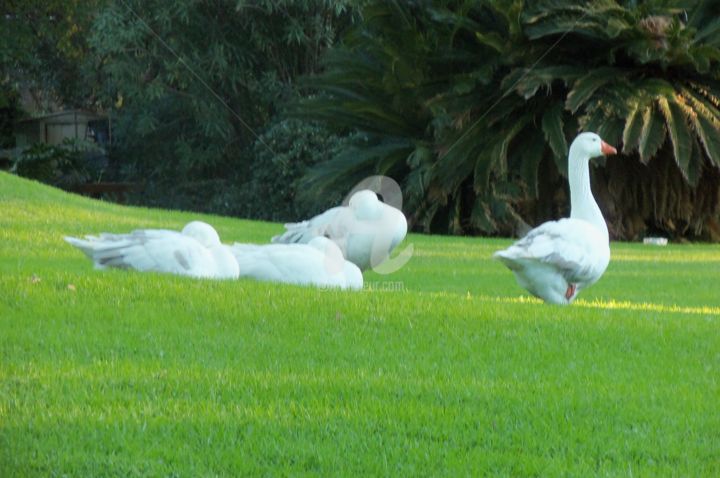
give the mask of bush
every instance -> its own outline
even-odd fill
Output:
[[[255,144],[247,181],[238,181],[238,186],[229,189],[231,195],[235,195],[239,198],[234,213],[249,218],[276,221],[296,221],[305,219],[341,202],[346,191],[333,191],[321,196],[301,191],[300,181],[310,167],[327,160],[349,144],[351,137],[335,135],[317,124],[295,119],[282,119],[273,123]],[[219,204],[220,208],[230,208],[229,204]]]
[[[98,180],[102,175],[107,165],[107,158],[103,149],[94,143],[89,141],[65,138],[61,144],[53,145],[37,143],[23,150],[14,159],[11,171],[21,176],[37,180],[41,182],[66,189],[88,182]]]
[[[168,181],[153,180],[145,183],[142,191],[130,194],[129,202],[146,206],[170,208],[272,221],[296,221],[305,219],[340,203],[347,192],[344,187],[320,196],[302,191],[300,181],[310,167],[320,163],[337,154],[343,148],[348,148],[353,136],[339,136],[331,133],[319,125],[295,119],[284,119],[274,122],[249,150],[236,159],[236,164],[245,166],[239,169],[229,169],[224,178],[177,181],[174,176]]]

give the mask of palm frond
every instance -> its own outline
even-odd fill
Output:
[[[690,131],[687,120],[687,116],[683,108],[676,101],[669,101],[666,97],[662,97],[657,100],[661,111],[664,116],[667,127],[673,146],[673,155],[676,162],[682,173],[687,177],[689,164],[692,153],[692,140]]]
[[[519,68],[515,69],[502,80],[501,86],[504,91],[513,88],[526,99],[533,97],[541,88],[547,91],[551,91],[553,83],[558,81],[568,84],[569,82],[582,75],[582,69],[573,66],[565,65],[547,67],[530,69],[526,68]]]
[[[639,140],[639,153],[641,162],[646,164],[657,152],[664,142],[666,135],[666,130],[661,113],[651,106],[644,110],[642,120],[643,124],[641,134]]]
[[[522,146],[517,153],[519,166],[518,165],[519,179],[525,184],[529,197],[536,198],[539,192],[539,168],[544,156],[547,146],[543,135],[535,130],[528,132],[527,136],[523,137],[523,142]]]
[[[479,193],[488,190],[492,171],[502,177],[507,173],[508,167],[508,153],[511,143],[524,128],[529,120],[529,118],[525,117],[506,129],[504,133],[498,134],[498,139],[493,143],[489,143],[487,149],[482,150],[478,156],[475,164],[473,176],[474,180],[474,190]]]
[[[392,158],[396,161],[405,161],[414,149],[414,145],[409,140],[386,140],[366,141],[366,144],[360,144],[346,149],[336,156],[311,168],[310,172],[303,178],[301,191],[306,195],[321,194],[333,185],[343,185],[343,190],[348,189],[358,181],[367,176],[369,172],[377,172],[377,164],[381,159]]]
[[[593,71],[578,79],[574,82],[570,91],[567,96],[565,107],[573,114],[590,99],[597,90],[606,84],[622,76],[622,71],[613,67],[605,67]]]
[[[696,132],[701,142],[707,156],[716,166],[720,166],[720,128],[717,122],[713,121],[704,114],[698,114],[691,117]]]
[[[563,111],[562,104],[558,103],[545,111],[542,117],[542,130],[545,136],[547,142],[550,146],[554,154],[555,161],[558,168],[563,174],[567,175],[567,162],[568,144],[563,129]]]
[[[643,125],[643,109],[639,102],[634,102],[631,106],[625,121],[625,126],[623,132],[623,153],[628,154],[638,147]]]

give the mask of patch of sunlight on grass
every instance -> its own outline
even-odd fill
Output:
[[[720,263],[720,245],[717,250],[711,251],[676,250],[668,251],[664,253],[650,252],[647,253],[613,252],[611,261],[616,262],[652,262],[675,263]]]
[[[614,309],[632,311],[646,311],[664,313],[697,314],[698,315],[716,315],[720,316],[720,307],[708,306],[693,307],[642,302],[638,303],[627,301],[601,300],[600,299],[590,300],[579,298],[573,302],[572,307],[580,307],[594,309]],[[516,297],[478,296],[471,296],[483,301],[496,302],[510,304],[531,304],[544,305],[541,299],[525,295]],[[471,295],[468,293],[466,298],[470,299]]]
[[[701,315],[720,315],[720,307],[707,306],[693,307],[674,305],[670,305],[651,303],[635,303],[627,301],[605,301],[599,300],[587,301],[579,298],[573,305],[587,308],[610,309],[616,309],[634,311],[646,311],[664,313],[696,314]]]

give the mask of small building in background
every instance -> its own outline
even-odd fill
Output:
[[[82,109],[71,109],[25,118],[15,122],[13,130],[15,143],[15,147],[9,150],[0,151],[0,167],[9,168],[15,158],[21,158],[30,152],[37,158],[37,150],[41,152],[39,156],[41,161],[49,162],[51,166],[41,167],[36,159],[15,161],[14,171],[18,174],[45,182],[64,189],[98,198],[108,199],[117,202],[125,202],[126,194],[139,188],[134,184],[103,181],[109,167],[109,152],[112,141],[111,123],[108,116]],[[60,150],[75,147],[79,146],[80,161],[71,164],[67,161],[50,161],[51,157],[43,156],[48,147]]]
[[[102,147],[108,147],[111,142],[111,130],[110,123],[107,117],[83,109],[73,109],[24,119],[17,122],[15,126],[15,148],[24,148],[37,143],[42,143],[50,145],[59,145],[66,139],[90,140]]]

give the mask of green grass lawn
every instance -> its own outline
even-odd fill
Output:
[[[606,275],[570,307],[547,306],[525,296],[509,271],[489,256],[510,241],[410,235],[402,248],[412,243],[415,254],[405,267],[389,276],[365,273],[372,290],[344,292],[259,283],[248,280],[221,282],[121,271],[95,271],[84,256],[61,240],[63,235],[153,227],[178,228],[195,217],[215,225],[224,241],[264,242],[283,229],[280,225],[185,213],[125,207],[89,200],[0,173],[0,476],[238,476],[242,475],[541,476],[720,476],[720,247],[713,245],[675,245],[659,247],[612,243],[612,260]]]

